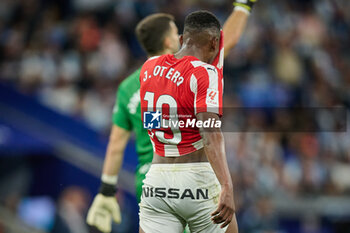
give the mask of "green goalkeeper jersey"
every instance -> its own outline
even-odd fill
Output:
[[[116,101],[113,112],[113,123],[118,126],[126,130],[134,132],[136,137],[136,151],[138,155],[138,163],[136,175],[136,186],[138,200],[140,198],[141,192],[142,181],[145,174],[148,170],[153,157],[153,149],[146,129],[143,128],[141,116],[140,97],[140,84],[139,80],[141,68],[139,68],[122,82],[119,86],[117,93]]]

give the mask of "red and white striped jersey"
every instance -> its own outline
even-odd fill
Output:
[[[176,59],[173,55],[164,55],[148,59],[141,69],[140,78],[140,90],[141,108],[142,116],[144,116],[144,112],[160,110],[162,115],[162,122],[170,122],[169,118],[173,121],[187,121],[192,119],[196,119],[196,114],[200,112],[213,112],[222,115],[223,78],[222,73],[217,67],[203,62],[192,56],[186,56],[180,59]],[[196,151],[203,147],[202,140],[197,127],[182,127],[178,124],[168,128],[162,126],[160,129],[150,129],[148,130],[155,153],[161,156],[181,156]]]

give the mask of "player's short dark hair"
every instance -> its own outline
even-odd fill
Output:
[[[144,18],[144,19],[139,22],[136,28],[136,35],[139,42],[148,55],[155,55],[163,50],[164,50],[164,40],[166,35],[170,30],[170,22],[174,21],[174,17],[172,15],[163,13],[156,13],[158,14],[153,14]]]
[[[202,31],[206,29],[210,29],[215,31],[219,37],[221,27],[220,23],[216,16],[212,13],[208,11],[202,10],[199,11],[196,11],[191,13],[185,18],[184,29],[184,33],[188,32],[189,33],[194,33]]]

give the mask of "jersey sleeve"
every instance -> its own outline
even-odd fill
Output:
[[[127,109],[127,104],[128,102],[127,95],[124,94],[123,90],[119,87],[117,92],[115,106],[114,105],[112,120],[113,118],[113,123],[118,126],[129,131],[133,130],[132,129],[132,124],[130,120],[129,113]]]
[[[223,89],[223,79],[222,75],[215,67],[210,65],[206,65],[206,66],[199,68],[192,76],[190,81],[190,85],[191,89],[194,94],[194,106],[195,114],[202,112],[209,112],[216,113],[220,116],[222,116]]]

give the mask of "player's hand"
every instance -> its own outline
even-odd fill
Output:
[[[221,228],[223,228],[229,225],[232,220],[233,216],[235,212],[235,209],[233,197],[233,191],[232,186],[222,186],[222,188],[219,199],[218,208],[210,215],[214,216],[212,217],[212,221],[216,224],[221,224]]]
[[[233,4],[235,7],[239,7],[243,8],[249,12],[249,13],[251,12],[254,5],[258,0],[234,0],[233,3]]]
[[[116,199],[115,196],[104,196],[104,195],[100,193],[96,195],[96,196],[88,212],[87,219],[87,223],[92,226],[94,226],[99,230],[103,232],[107,233],[111,232],[112,217],[116,223],[120,223],[121,222],[121,218],[120,209]]]

